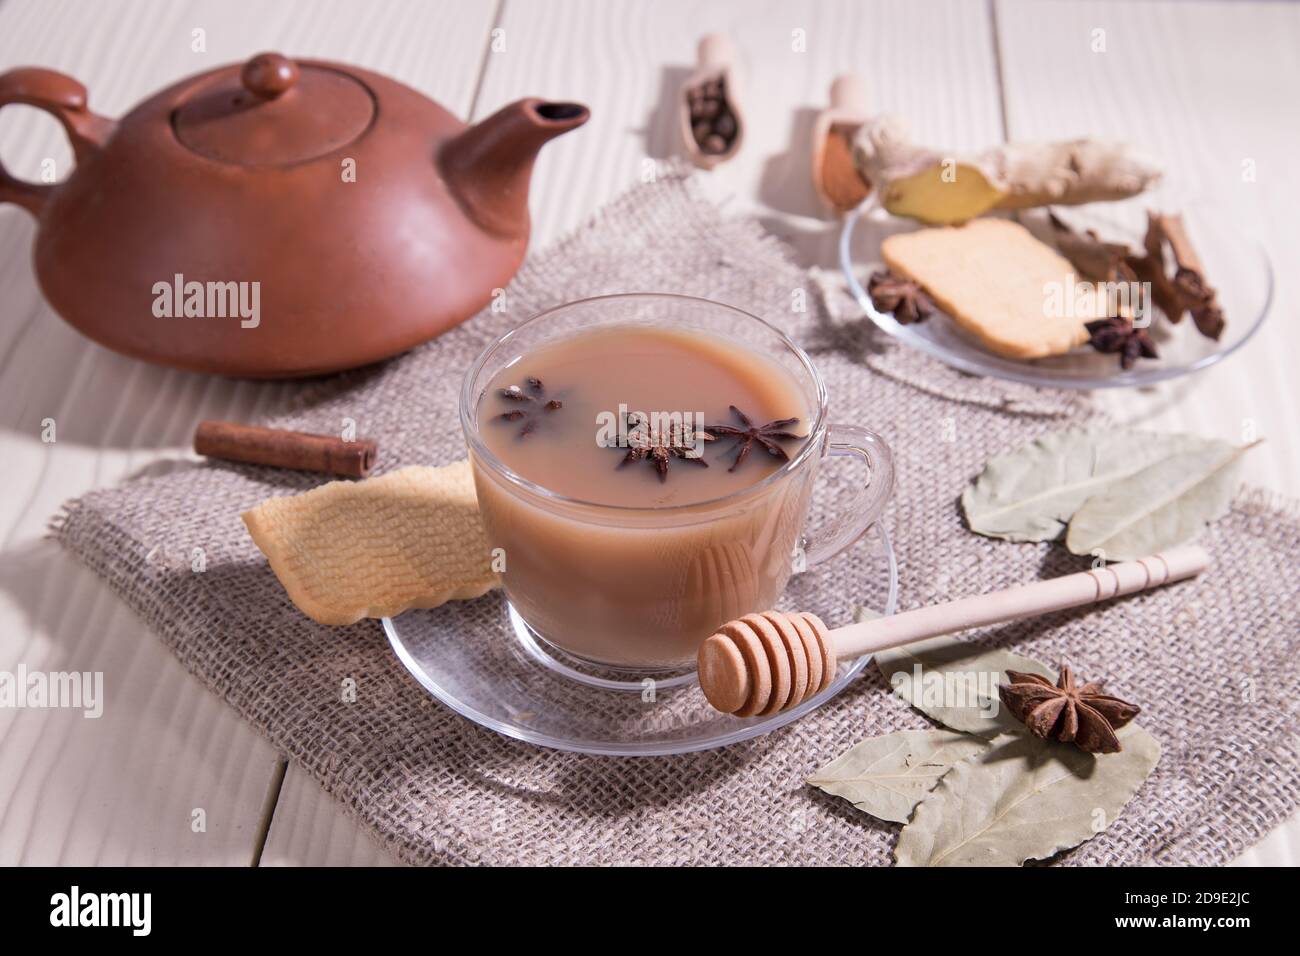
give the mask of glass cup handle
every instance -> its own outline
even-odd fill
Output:
[[[828,427],[823,457],[857,457],[869,468],[869,476],[846,509],[828,523],[827,529],[811,539],[805,537],[803,541],[805,567],[810,568],[838,554],[858,539],[880,516],[892,493],[894,482],[893,454],[880,436],[868,430],[852,425],[833,424]]]

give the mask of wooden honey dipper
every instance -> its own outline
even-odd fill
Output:
[[[940,635],[1095,603],[1191,577],[1206,568],[1210,557],[1201,546],[1187,545],[1138,559],[861,622],[831,630],[813,613],[772,611],[750,614],[727,623],[703,643],[698,654],[698,682],[710,704],[720,711],[742,717],[771,715],[795,706],[827,688],[833,680],[839,660],[853,658]]]

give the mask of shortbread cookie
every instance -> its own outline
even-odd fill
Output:
[[[332,482],[302,494],[269,499],[241,516],[295,606],[321,624],[346,625],[365,617],[393,616],[408,608],[432,608],[447,601],[479,597],[498,584],[490,563],[490,549],[481,523],[469,461],[462,460],[442,468],[410,467],[373,479]]]
[[[1077,304],[1072,291],[1078,281],[1071,263],[1019,224],[1005,219],[978,219],[959,227],[933,228],[890,236],[882,242],[882,255],[891,272],[917,282],[947,314],[991,351],[1013,359],[1030,359],[1064,353],[1088,341],[1086,322],[1105,317],[1105,296],[1089,297]]]

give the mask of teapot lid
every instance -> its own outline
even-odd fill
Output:
[[[281,166],[306,161],[327,154],[357,139],[369,126],[377,109],[371,90],[357,78],[322,64],[299,64],[277,53],[262,53],[248,61],[237,73],[233,68],[216,74],[210,82],[201,86],[173,114],[174,133],[183,145],[200,155],[222,163],[249,166]]]

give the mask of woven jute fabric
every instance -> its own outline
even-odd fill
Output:
[[[538,748],[483,730],[435,702],[403,671],[374,620],[343,629],[317,626],[292,606],[244,529],[238,514],[266,497],[307,489],[320,478],[253,467],[197,465],[90,494],[68,504],[52,525],[58,538],[112,584],[189,668],[331,793],[401,859],[417,863],[546,864],[887,864],[898,831],[803,783],[809,774],[864,737],[928,724],[891,692],[872,666],[830,704],[779,731],[730,748],[664,758],[598,758]],[[526,264],[497,306],[426,346],[381,366],[305,385],[293,411],[270,424],[336,434],[349,420],[381,444],[380,469],[451,462],[465,454],[456,413],[460,377],[479,349],[535,311],[564,301],[610,292],[667,291],[705,296],[744,308],[781,325],[810,352],[826,379],[835,420],[861,423],[882,433],[897,453],[898,492],[884,520],[896,547],[904,608],[1074,571],[1087,565],[1058,546],[1012,544],[976,536],[964,528],[956,501],[987,458],[1089,414],[1087,403],[1067,393],[1041,392],[963,376],[881,338],[821,275],[809,275],[754,221],[722,215],[689,176],[674,170],[618,199],[583,229]],[[1140,722],[1160,739],[1164,754],[1153,775],[1110,828],[1058,860],[1068,864],[1222,863],[1291,814],[1300,796],[1300,746],[1296,735],[1300,517],[1295,505],[1247,492],[1203,537],[1216,566],[1199,580],[1112,603],[967,635],[1056,664],[1063,660],[1144,708]],[[792,582],[796,603],[840,625],[879,583],[858,548]],[[469,642],[501,623],[501,597],[493,593],[456,610],[455,623]],[[827,469],[815,511],[833,504],[851,469]],[[339,691],[348,677],[356,683],[355,701]]]

